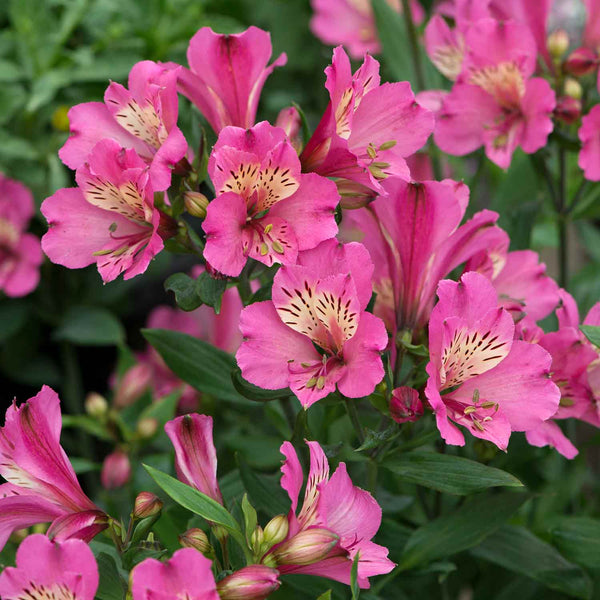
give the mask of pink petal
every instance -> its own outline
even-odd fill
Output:
[[[535,429],[526,432],[526,436],[527,442],[531,445],[538,447],[550,446],[554,448],[567,459],[573,459],[578,453],[577,449],[564,434],[556,422],[549,420],[544,422]]]
[[[584,172],[585,178],[592,181],[600,181],[600,106],[594,106],[582,119],[582,124],[579,133],[579,138],[582,143],[582,148],[579,155],[578,165]]]
[[[544,78],[533,78],[526,82],[526,90],[521,102],[521,110],[524,115],[524,124],[519,143],[525,153],[532,154],[547,144],[548,135],[553,131],[552,112],[557,104],[555,94],[550,85]]]
[[[282,463],[281,470],[282,475],[280,485],[287,492],[291,502],[291,513],[295,514],[298,504],[298,500],[304,477],[302,468],[296,452],[291,442],[285,441],[280,448],[280,452],[284,455],[285,459]],[[291,532],[290,537],[296,533]]]

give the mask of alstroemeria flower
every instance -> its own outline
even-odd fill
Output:
[[[217,134],[225,127],[230,126],[249,128],[255,124],[256,112],[263,85],[275,67],[285,65],[287,58],[283,52],[271,65],[267,66],[272,54],[272,47],[269,33],[253,26],[239,34],[218,34],[208,27],[201,28],[192,38],[188,47],[187,56],[190,69],[182,68],[178,76],[179,91],[195,104]]]
[[[284,442],[280,448],[285,460],[281,468],[282,473],[281,486],[288,494],[292,503],[288,517],[289,533],[283,545],[288,544],[299,534],[308,534],[312,531],[329,531],[338,538],[337,543],[325,557],[311,564],[277,566],[280,573],[301,573],[326,577],[346,584],[350,584],[350,575],[353,559],[359,553],[357,580],[361,588],[369,588],[369,577],[390,572],[396,566],[387,557],[388,549],[371,541],[381,525],[382,511],[376,500],[366,491],[354,486],[347,472],[346,465],[342,462],[330,478],[328,460],[318,442],[307,441],[310,451],[310,467],[302,506],[297,514],[299,496],[304,480],[303,470],[295,450],[290,442]],[[278,545],[272,551],[276,557]]]
[[[76,178],[79,188],[61,189],[43,202],[41,209],[49,224],[49,231],[42,237],[42,248],[52,262],[74,269],[97,263],[98,270],[104,282],[112,281],[123,272],[126,280],[144,272],[152,259],[163,247],[163,241],[176,233],[174,221],[154,206],[154,191],[145,162],[131,149],[123,149],[115,140],[105,139],[98,143],[89,154],[86,162],[77,169]]]
[[[207,237],[204,255],[212,267],[227,275],[238,276],[249,256],[269,266],[275,263],[294,264],[299,251],[311,249],[323,241],[334,237],[337,232],[334,213],[339,197],[335,185],[327,179],[315,174],[301,174],[299,160],[284,131],[264,121],[247,130],[229,126],[221,132],[209,160],[209,174],[216,190],[216,198],[207,206],[207,215],[202,225]]]
[[[19,546],[16,556],[16,567],[7,567],[0,574],[0,597],[4,600],[42,600],[46,599],[61,600],[93,600],[99,583],[98,568],[93,553],[87,544],[80,540],[75,539],[58,542],[53,542],[41,533],[27,536]]]
[[[506,450],[511,432],[532,430],[554,415],[558,407],[560,392],[550,378],[551,357],[544,349],[537,345],[514,339],[515,326],[511,315],[498,304],[496,291],[487,278],[477,272],[468,272],[463,275],[458,283],[448,280],[441,281],[438,287],[439,301],[432,311],[429,326],[430,361],[427,367],[428,379],[425,394],[436,415],[437,426],[446,443],[454,445],[465,445],[464,436],[452,421],[468,429],[474,436],[491,441],[501,449]]]
[[[388,338],[382,321],[365,310],[371,295],[371,279],[373,264],[364,246],[353,243],[343,245],[334,240],[329,240],[316,248],[299,254],[297,265],[282,267],[275,276],[272,289],[272,300],[251,304],[242,311],[239,325],[245,340],[235,356],[245,379],[265,389],[291,388],[305,408],[337,389],[345,396],[354,398],[369,395],[381,380],[384,373],[380,354],[387,345]]]
[[[519,146],[527,153],[533,153],[546,144],[547,138],[553,127],[551,116],[556,103],[555,94],[546,80],[532,76],[536,68],[537,50],[535,39],[526,25],[510,21],[501,22],[490,19],[481,19],[470,26],[465,35],[466,54],[462,64],[462,70],[451,92],[445,97],[442,109],[436,120],[435,141],[442,150],[454,155],[467,154],[484,145],[487,157],[504,169],[510,165],[514,150]]]
[[[540,337],[539,344],[552,355],[552,378],[561,392],[560,405],[552,420],[545,423],[541,426],[527,432],[527,439],[530,444],[537,446],[551,445],[567,458],[572,458],[577,454],[577,450],[553,420],[573,418],[582,420],[600,428],[600,351],[590,343],[579,329],[579,312],[573,297],[564,290],[560,290],[561,305],[556,311],[559,324],[559,331],[546,333]],[[600,302],[590,310],[582,324],[600,326]]]
[[[165,424],[165,430],[175,449],[176,458],[175,465],[178,478],[183,482],[197,489],[222,504],[223,500],[217,481],[217,458],[213,440],[213,422],[210,416],[193,413],[176,418]]]
[[[600,181],[600,105],[595,105],[582,119],[582,124],[579,130],[578,135],[582,145],[578,161],[579,167],[583,170],[585,178],[591,181]]]
[[[13,531],[40,523],[53,522],[47,534],[60,540],[75,537],[87,541],[106,528],[106,516],[82,491],[73,469],[59,441],[62,422],[58,394],[45,385],[38,394],[17,408],[16,402],[8,408],[4,425],[0,430],[0,475],[8,482],[0,486],[0,550]]]
[[[381,51],[373,9],[370,0],[311,0],[311,4],[314,14],[310,22],[310,28],[314,35],[326,44],[337,46],[341,44],[347,49],[351,57],[355,59],[361,59],[366,53],[376,54]],[[425,14],[423,8],[417,0],[411,0],[411,12],[414,21],[419,24],[423,21]],[[399,13],[403,12],[401,0],[386,0],[389,6]]]
[[[540,262],[538,254],[530,250],[508,251],[510,240],[505,231],[499,230],[497,234],[497,240],[481,252],[471,258],[466,264],[465,271],[476,271],[487,276],[491,281],[497,291],[499,304],[513,315],[515,322],[519,322],[526,317],[529,326],[549,315],[560,302],[558,284],[546,274],[546,265]]]
[[[43,259],[39,238],[25,231],[34,212],[33,195],[22,183],[8,178],[0,173],[0,291],[11,297],[19,297],[31,293],[37,286],[40,278],[39,267]]]
[[[325,84],[330,96],[330,102],[318,126],[301,155],[303,170],[315,172],[325,176],[350,180],[381,192],[380,181],[390,175],[397,175],[407,179],[411,176],[405,159],[423,146],[434,128],[434,116],[416,102],[409,83],[405,82],[380,84],[379,63],[368,55],[359,69],[352,75],[350,60],[342,47],[337,47],[333,53],[332,64],[325,70],[327,79]]]
[[[129,89],[114,82],[107,88],[103,102],[83,103],[70,108],[69,116],[71,135],[59,152],[60,159],[71,169],[78,169],[88,161],[88,156],[99,141],[107,138],[116,141],[121,147],[134,149],[150,166],[150,177],[154,191],[164,191],[169,187],[171,180],[171,169],[185,156],[188,149],[186,140],[177,126],[178,110],[178,100],[176,86],[178,71],[150,61],[142,61],[133,66],[129,75]]]
[[[164,563],[152,558],[148,558],[134,567],[131,574],[133,600],[152,600],[159,599],[164,600],[178,598],[189,600],[220,600],[212,570],[212,563],[199,552],[191,548],[185,548],[176,551],[170,559]]]
[[[435,289],[439,281],[455,268],[486,248],[498,237],[500,230],[495,225],[498,217],[497,213],[485,210],[474,215],[472,219],[460,226],[468,204],[468,189],[466,185],[449,180],[408,183],[398,178],[392,178],[383,183],[388,197],[378,198],[366,208],[349,212],[343,217],[346,224],[343,237],[363,242],[369,251],[375,265],[374,289],[377,294],[374,313],[383,319],[392,334],[405,329],[412,330],[424,327],[434,302]]]

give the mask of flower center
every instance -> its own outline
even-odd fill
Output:
[[[468,82],[479,87],[494,97],[500,106],[507,109],[516,109],[520,106],[520,102],[525,92],[525,81],[517,65],[513,62],[503,62],[496,65],[491,65],[472,71]]]
[[[29,584],[21,593],[17,598],[20,600],[77,600],[76,594],[63,584],[55,584],[50,587],[39,585],[29,581]]]
[[[9,221],[5,219],[0,218],[0,248],[11,249],[17,242],[19,238],[19,232],[17,228]]]

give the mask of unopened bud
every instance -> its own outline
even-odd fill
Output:
[[[581,100],[583,93],[583,89],[580,83],[575,79],[569,77],[565,79],[564,86],[564,95],[568,96],[577,100]]]
[[[581,115],[582,107],[580,100],[567,96],[558,97],[554,112],[554,116],[565,123],[570,124],[578,120]]]
[[[135,500],[132,516],[137,519],[141,519],[154,516],[160,512],[163,506],[163,501],[155,495],[149,492],[144,491],[139,493]]]
[[[557,29],[548,36],[547,41],[547,48],[549,53],[553,58],[560,59],[567,51],[569,47],[569,38],[567,32],[562,29]]]
[[[268,543],[271,546],[278,544],[284,540],[287,536],[289,531],[289,523],[287,517],[284,515],[278,515],[271,519],[264,529],[264,541]]]
[[[101,482],[104,488],[109,490],[119,488],[126,484],[129,480],[131,475],[131,467],[129,459],[126,453],[120,450],[116,450],[105,458],[103,464],[101,472]]]
[[[406,386],[402,386],[393,390],[390,402],[390,415],[394,421],[401,424],[407,422],[413,422],[418,420],[423,414],[423,406],[418,393],[415,389]]]
[[[214,554],[213,549],[209,541],[206,533],[202,530],[198,528],[193,528],[188,530],[179,536],[179,542],[184,547],[196,549],[204,555],[211,558]]]
[[[568,73],[577,77],[583,76],[592,72],[598,67],[598,58],[596,54],[588,48],[582,47],[573,51],[569,56],[564,65],[564,70]]]
[[[219,596],[222,600],[263,600],[279,588],[278,571],[264,565],[250,565],[226,577],[217,583],[217,589]]]
[[[101,395],[95,392],[90,392],[86,397],[84,402],[86,413],[90,416],[96,419],[100,419],[106,415],[108,411],[108,404],[105,398]]]
[[[301,135],[302,123],[300,112],[293,106],[282,109],[278,115],[275,124],[276,127],[281,127],[285,132],[290,143],[299,154],[303,147]]]
[[[336,534],[329,530],[321,528],[313,528],[301,531],[275,549],[273,555],[279,565],[291,565],[304,566],[312,564],[325,558],[333,548],[337,545],[339,538]]]
[[[115,393],[113,401],[114,406],[119,409],[129,406],[139,399],[140,397],[150,385],[152,376],[152,372],[149,365],[142,363],[138,363],[128,370],[119,380]]]
[[[205,195],[199,192],[191,191],[186,191],[184,194],[184,205],[187,212],[191,215],[196,217],[203,218],[206,216],[206,209],[209,203],[209,201]]]
[[[254,549],[259,549],[262,545],[264,541],[264,533],[262,527],[258,525],[254,530],[251,535],[251,539],[250,540],[251,544]]]
[[[340,198],[340,203],[341,207],[348,210],[361,208],[368,205],[371,202],[377,197],[377,193],[371,189],[358,183],[342,178],[335,181]]]
[[[157,431],[159,426],[158,422],[155,418],[149,417],[144,417],[138,421],[136,430],[138,434],[141,438],[146,439],[152,437]]]

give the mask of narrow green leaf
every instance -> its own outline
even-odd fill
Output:
[[[327,591],[319,596],[316,600],[331,600],[332,596],[332,592],[331,590],[327,590]]]
[[[120,345],[124,341],[125,335],[124,330],[119,320],[109,311],[103,308],[88,306],[75,306],[68,310],[63,317],[61,325],[54,332],[54,339],[62,341],[68,341],[77,345],[90,346]]]
[[[234,387],[231,378],[231,373],[236,367],[235,361],[233,357],[208,343],[196,338],[174,331],[158,329],[145,329],[141,331],[151,345],[156,349],[170,369],[181,379],[199,391],[212,394],[220,400],[226,400],[251,405],[251,403],[239,394]]]
[[[238,452],[236,458],[239,466],[241,478],[245,488],[254,505],[259,509],[272,516],[278,514],[287,514],[290,508],[290,502],[282,488],[280,486],[279,481],[271,476],[258,474],[253,471]]]
[[[360,550],[354,558],[351,569],[351,580],[350,584],[352,597],[352,600],[358,600],[360,593],[360,588],[358,582],[358,567],[360,555]]]
[[[581,325],[580,329],[591,343],[600,348],[600,326],[585,325]]]
[[[244,539],[238,524],[228,511],[221,505],[210,497],[166,474],[148,465],[143,466],[158,486],[176,502],[185,508],[211,522],[221,525],[237,540],[243,545]]]
[[[538,538],[525,528],[509,525],[505,525],[492,534],[480,545],[472,549],[471,553],[475,556],[531,578],[552,589],[560,591],[576,598],[587,599],[591,598],[592,590],[592,583],[583,569],[567,561],[554,547]]]
[[[81,474],[99,470],[101,465],[89,459],[80,457],[70,457],[70,461],[73,468],[76,474]]]
[[[504,486],[513,487],[519,487],[523,485],[518,479],[509,473],[471,460],[455,456],[430,452],[416,452],[404,453],[381,462],[381,466],[400,476],[405,481],[421,485],[441,492],[461,495],[465,495],[484,490],[488,488]]]
[[[600,565],[600,520],[586,517],[566,516],[558,519],[550,528],[553,543],[567,558],[580,565],[593,569],[598,569]]]
[[[175,295],[175,299],[178,307],[185,311],[192,311],[199,307],[202,303],[198,282],[184,273],[175,273],[167,278],[164,284],[165,291],[172,291]]]
[[[241,505],[244,518],[246,540],[250,542],[252,534],[257,526],[258,520],[256,511],[248,499],[248,495],[244,494]]]
[[[62,414],[62,424],[64,428],[74,427],[82,430],[100,439],[108,441],[113,441],[112,437],[104,425],[97,420],[85,415],[70,415]]]
[[[127,591],[127,584],[120,575],[116,564],[113,558],[106,553],[101,552],[96,558],[99,574],[99,586],[95,596],[96,600],[123,600]]]
[[[406,544],[399,568],[403,570],[451,556],[458,552],[468,549],[480,543],[500,527],[528,498],[527,494],[509,493],[491,495],[485,494],[473,497],[453,513],[433,520],[416,530],[411,536]]]
[[[233,385],[238,392],[244,397],[254,401],[266,402],[288,397],[292,394],[289,388],[285,388],[274,390],[266,390],[254,385],[243,378],[239,367],[232,372],[231,377]]]

